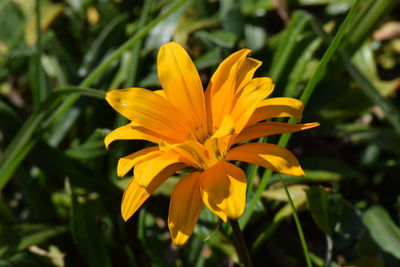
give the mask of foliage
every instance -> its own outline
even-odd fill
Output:
[[[145,147],[146,143],[138,141],[120,141],[112,145],[108,153],[104,147],[103,138],[110,130],[126,123],[104,102],[104,92],[112,89],[136,86],[155,89],[160,87],[156,71],[156,57],[159,46],[173,39],[187,48],[206,84],[219,62],[232,52],[243,47],[253,49],[252,57],[265,62],[256,76],[271,76],[275,82],[275,95],[301,98],[306,104],[303,122],[319,121],[322,126],[293,136],[271,137],[264,141],[286,145],[295,153],[306,172],[305,178],[279,175],[241,163],[248,177],[247,209],[240,221],[255,266],[306,266],[302,244],[307,245],[312,266],[400,266],[400,202],[398,173],[400,169],[400,99],[398,94],[400,54],[399,5],[393,0],[373,1],[333,0],[297,0],[283,1],[239,0],[145,1],[1,0],[0,8],[0,266],[224,266],[239,262],[229,225],[220,223],[212,213],[204,209],[189,245],[178,249],[171,245],[166,222],[170,194],[179,177],[169,179],[133,218],[124,223],[120,214],[120,199],[129,178],[116,178],[117,159],[130,151]],[[296,207],[304,238],[300,240],[292,214]],[[355,3],[353,13],[348,14]]]

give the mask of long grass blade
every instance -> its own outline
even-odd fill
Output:
[[[12,176],[19,165],[35,145],[35,142],[40,138],[35,134],[40,129],[45,119],[54,109],[64,97],[73,94],[86,95],[86,96],[104,99],[104,92],[98,90],[92,89],[73,87],[67,87],[54,90],[39,108],[37,112],[32,115],[25,123],[4,152],[0,165],[0,190],[5,186]]]
[[[383,97],[378,91],[371,83],[351,61],[348,53],[342,48],[338,48],[337,52],[341,60],[345,66],[351,77],[360,84],[361,88],[365,94],[369,99],[383,110],[385,114],[387,119],[391,124],[396,131],[400,134],[400,113],[391,101]],[[322,29],[321,25],[313,18],[310,22],[316,34],[320,36],[328,43],[330,42],[330,38]]]
[[[288,199],[288,201],[292,211],[298,233],[306,263],[308,267],[312,267],[309,250],[308,249],[304,235],[302,228],[296,209],[294,205],[291,197],[286,185],[280,176],[279,176],[281,182],[283,186]]]
[[[44,105],[45,111],[41,108],[40,108],[30,116],[16,136],[7,148],[1,160],[0,167],[0,190],[5,186],[12,176],[19,165],[39,139],[38,137],[34,138],[34,134],[40,129],[47,117],[49,108]],[[101,64],[80,84],[79,88],[84,88],[89,86],[116,60],[121,57],[124,52],[129,49],[138,41],[145,37],[150,30],[184,4],[188,2],[184,0],[179,0],[166,12],[164,14],[150,22],[146,27],[142,29],[112,54]],[[55,112],[52,112],[52,120],[59,121],[64,113],[80,98],[81,94],[77,92],[72,92],[64,102],[59,106]],[[68,129],[64,129],[64,134],[65,134]],[[53,104],[51,107],[55,108]],[[53,124],[55,122],[49,121]],[[49,125],[51,123],[45,122]]]
[[[357,0],[354,4],[349,13],[340,27],[332,42],[324,54],[316,70],[311,79],[310,79],[301,95],[300,100],[306,105],[314,90],[317,84],[321,79],[325,71],[327,65],[330,60],[340,44],[346,32],[348,32],[352,21],[357,12],[359,6],[362,0]],[[272,172],[271,170],[265,170],[264,174],[259,185],[255,194],[245,212],[242,217],[240,222],[242,227],[246,225],[250,219],[254,211],[256,204],[260,200],[262,193],[265,189],[270,179]],[[288,133],[281,136],[279,140],[278,145],[284,147],[286,146],[292,134]],[[293,118],[289,120],[289,123],[295,123],[297,119]]]

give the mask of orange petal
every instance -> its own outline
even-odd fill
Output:
[[[167,151],[155,157],[137,164],[134,169],[134,175],[136,180],[139,185],[143,187],[147,187],[156,176],[166,168],[171,165],[175,164],[179,164],[183,168],[187,165],[182,163],[187,161],[180,155],[172,151]]]
[[[248,55],[250,54],[251,50],[244,48],[232,54],[225,59],[221,62],[211,78],[209,85],[208,83],[207,91],[212,95],[221,88],[228,78],[230,72],[237,72],[240,68]],[[241,80],[244,80],[245,75],[243,71],[241,74]],[[236,67],[233,71],[232,68],[235,66]],[[239,61],[240,65],[236,65]],[[236,79],[236,74],[235,77]]]
[[[258,165],[263,167],[277,172],[295,176],[303,176],[304,173],[295,156],[289,151],[285,148],[273,144],[261,143],[248,143],[234,148],[227,153],[226,159],[229,160],[242,161]]]
[[[120,158],[118,162],[117,169],[117,173],[119,177],[123,177],[128,172],[137,164],[145,160],[147,160],[157,156],[160,155],[161,151],[160,151],[158,146],[152,146],[140,150],[126,156]]]
[[[198,179],[201,173],[202,172],[195,172],[181,179],[176,185],[171,196],[168,219],[168,225],[174,245],[179,246],[184,245],[193,232],[195,226],[200,215],[203,206]]]
[[[244,172],[236,166],[224,161],[221,161],[203,172],[200,177],[200,188],[204,204],[213,212],[226,222],[228,217],[232,219],[238,219],[244,211],[246,199],[246,177]]]
[[[162,136],[152,132],[140,126],[133,126],[132,124],[128,124],[117,128],[111,132],[105,137],[104,142],[107,149],[109,148],[109,146],[113,141],[118,140],[146,140],[154,143],[158,143],[158,141],[162,138],[164,138]],[[167,139],[171,141],[171,140],[167,138]]]
[[[175,42],[171,42],[161,46],[158,54],[157,63],[157,68],[159,79],[168,99],[177,107],[178,107],[190,122],[196,134],[200,139],[204,139],[207,135],[206,114],[203,87],[199,75],[190,57],[182,46]]]
[[[124,220],[127,221],[140,207],[147,199],[166,179],[172,175],[181,168],[179,165],[171,165],[159,173],[151,182],[146,188],[139,185],[136,178],[132,178],[130,182],[126,188],[122,199],[121,206],[121,213]]]
[[[275,97],[277,98],[272,98],[264,100],[260,103],[251,117],[248,123],[248,125],[252,124],[259,121],[264,120],[271,118],[278,117],[295,117],[299,121],[301,120],[304,107],[304,104],[300,101],[296,99],[287,97]]]
[[[163,142],[160,143],[160,149],[163,151],[171,151],[181,156],[180,160],[184,161],[188,165],[198,168],[205,168],[209,161],[209,153],[204,145],[195,140],[191,140],[186,142],[174,144],[170,144]]]
[[[274,85],[272,79],[267,77],[261,78],[254,78],[244,86],[237,98],[236,102],[231,114],[235,122],[235,130],[237,134],[243,129],[261,101],[266,97],[273,91]]]
[[[246,58],[251,51],[248,49],[242,49],[232,54],[221,63],[212,77],[206,90],[206,103],[209,126],[209,131],[214,132],[219,127],[222,122],[223,118],[231,112],[235,92],[237,85],[236,80],[237,82],[238,72]]]
[[[177,141],[183,141],[187,139],[191,131],[188,123],[185,118],[182,117],[180,112],[167,100],[161,96],[149,90],[141,88],[129,88],[109,91],[106,96],[106,99],[111,106],[121,114],[135,123],[144,127],[158,134],[172,138]]]
[[[235,139],[233,143],[238,143],[266,136],[274,135],[278,134],[294,132],[308,129],[313,128],[319,126],[319,123],[315,122],[314,123],[296,124],[292,124],[276,122],[266,122],[264,123],[259,123],[252,125],[248,126],[240,132]]]
[[[251,58],[247,57],[243,62],[243,63],[239,69],[237,74],[236,83],[237,89],[239,90],[244,86],[251,80],[252,80],[254,74],[257,69],[261,66],[262,62],[258,60]]]
[[[223,120],[221,124],[217,130],[210,138],[211,139],[215,138],[219,138],[227,136],[233,134],[235,131],[235,125],[232,116],[228,115],[226,115]]]

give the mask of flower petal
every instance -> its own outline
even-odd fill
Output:
[[[236,166],[224,161],[221,161],[203,172],[200,177],[200,188],[204,204],[213,212],[226,222],[228,217],[232,219],[238,219],[244,211],[246,199],[246,177],[244,172]]]
[[[187,139],[190,134],[191,130],[187,121],[175,107],[163,97],[149,90],[141,88],[128,88],[109,91],[106,96],[106,99],[111,106],[121,114],[135,123],[163,136],[169,137],[177,141],[183,141]]]
[[[134,175],[137,182],[140,186],[145,187],[149,186],[149,185],[156,176],[166,168],[171,165],[175,164],[179,164],[183,168],[187,165],[182,163],[187,161],[181,156],[173,151],[167,151],[155,157],[137,164],[134,169]]]
[[[161,171],[151,182],[146,188],[139,185],[136,178],[132,178],[130,182],[126,188],[122,199],[121,206],[121,213],[124,220],[127,221],[140,207],[147,199],[166,179],[172,175],[182,167],[176,164],[168,167]]]
[[[137,164],[145,160],[147,160],[155,157],[159,155],[160,155],[161,151],[160,151],[158,146],[152,146],[140,150],[126,156],[120,158],[118,162],[117,169],[117,174],[120,178],[121,177],[125,176],[127,172],[128,172]]]
[[[243,129],[261,101],[266,97],[273,91],[274,85],[272,79],[267,77],[257,78],[253,79],[245,85],[237,97],[236,102],[231,114],[235,122],[235,130],[237,134]]]
[[[195,226],[200,215],[203,206],[198,179],[201,173],[202,172],[195,172],[181,179],[176,185],[171,196],[168,219],[168,225],[174,245],[179,246],[184,245],[193,232]]]
[[[204,145],[195,140],[191,140],[182,143],[170,144],[163,142],[160,143],[160,150],[174,152],[182,157],[180,160],[184,161],[186,164],[196,168],[205,168],[208,164],[210,160],[208,151]]]
[[[217,130],[210,138],[211,139],[224,137],[233,134],[235,131],[235,125],[232,116],[228,115],[226,115],[223,120],[221,124]]]
[[[238,51],[232,54],[222,61],[219,65],[217,69],[214,73],[206,90],[207,90],[206,93],[210,93],[212,95],[223,86],[221,85],[226,81],[226,77],[231,71],[231,70],[237,62],[243,62],[249,54],[251,50],[245,48]],[[237,71],[237,69],[234,70]]]
[[[140,126],[133,126],[131,123],[117,128],[111,132],[105,137],[104,142],[107,149],[109,149],[110,144],[114,141],[117,140],[146,140],[154,143],[158,143],[161,138],[163,138],[162,136],[152,132]]]
[[[295,117],[299,121],[301,120],[304,107],[304,104],[300,101],[296,99],[287,97],[275,97],[277,98],[272,98],[264,100],[260,103],[249,120],[248,125],[252,124],[259,121],[264,120],[271,118],[278,117]]]
[[[242,66],[239,69],[237,75],[236,81],[236,85],[239,90],[245,85],[252,79],[255,72],[262,64],[262,62],[258,60],[251,58],[247,57],[243,62]]]
[[[157,63],[157,68],[159,79],[169,101],[181,110],[181,111],[192,124],[192,127],[196,134],[200,138],[205,138],[207,134],[206,114],[203,87],[197,70],[190,57],[182,46],[175,42],[171,42],[161,46],[158,54]]]
[[[232,109],[234,96],[237,85],[238,72],[246,58],[251,51],[248,49],[242,49],[232,54],[221,63],[212,77],[206,90],[206,102],[208,121],[208,126],[211,133],[218,129],[224,117],[230,113]]]
[[[315,122],[316,123],[294,124],[283,123],[277,122],[266,122],[264,123],[259,123],[252,125],[248,126],[240,132],[235,139],[233,143],[238,143],[266,136],[274,135],[278,134],[294,132],[308,129],[313,128],[319,126],[319,123]]]
[[[304,173],[295,156],[289,151],[285,148],[273,144],[261,143],[249,143],[236,147],[229,151],[226,157],[227,160],[243,161],[261,166],[265,168],[270,169],[277,172],[295,176],[303,176]]]

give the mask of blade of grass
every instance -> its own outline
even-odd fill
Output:
[[[33,137],[41,127],[48,116],[50,108],[55,106],[49,99],[52,99],[51,94],[44,103],[48,104],[48,106],[44,105],[35,112],[29,118],[24,124],[18,133],[7,148],[2,158],[0,165],[0,190],[5,186],[12,176],[19,165],[40,138],[37,136]],[[52,112],[52,116],[50,120],[46,122],[48,127],[50,123],[54,125],[53,120],[57,121],[61,119],[63,114],[77,101],[84,92],[88,94],[95,94],[92,90],[82,89],[90,85],[116,60],[128,49],[139,40],[146,36],[150,30],[184,4],[186,4],[190,1],[180,0],[173,4],[169,10],[162,15],[152,21],[144,28],[136,34],[113,53],[101,64],[81,83],[80,87],[81,91],[72,92],[68,92],[68,95],[72,93],[58,108],[55,112]],[[68,129],[64,129],[64,134],[65,134]],[[103,94],[101,91],[99,94]]]
[[[312,267],[310,256],[304,235],[296,209],[293,203],[292,199],[284,181],[282,180],[280,176],[279,176],[281,182],[283,186],[289,202],[293,215],[301,244],[306,263],[308,267]]]
[[[36,108],[39,107],[43,100],[46,98],[47,92],[45,84],[45,80],[44,73],[42,67],[41,62],[43,51],[42,37],[41,24],[41,0],[36,0],[35,7],[36,18],[35,23],[36,23],[35,27],[37,39],[36,42],[36,52],[33,57],[32,73],[32,91],[33,103]]]
[[[391,124],[396,131],[400,134],[400,113],[395,106],[391,101],[383,97],[379,92],[371,83],[351,61],[349,54],[343,49],[339,47],[337,50],[339,57],[345,66],[351,77],[360,84],[360,87],[369,99],[383,110],[387,119]],[[323,30],[321,26],[317,20],[314,17],[310,22],[312,27],[316,34],[320,36],[328,43],[330,42],[330,38]]]
[[[142,40],[137,41],[132,47],[130,51],[126,51],[122,57],[121,63],[119,69],[112,82],[109,89],[116,89],[120,87],[123,82],[124,88],[131,87],[135,84],[136,80],[137,70],[138,62],[139,64],[140,53],[142,45]],[[137,28],[140,29],[144,27],[149,13],[152,2],[151,0],[144,1],[144,3],[139,20]]]
[[[304,30],[310,18],[309,16],[304,16],[304,12],[298,11],[294,13],[294,14],[287,29],[285,31],[284,36],[281,40],[277,51],[273,59],[269,73],[269,75],[274,81],[277,84],[282,74],[284,69],[287,65],[292,54],[298,41],[298,37]]]
[[[101,57],[101,48],[104,47],[107,40],[120,24],[122,24],[127,18],[126,14],[121,14],[113,19],[107,25],[101,32],[95,41],[91,44],[91,48],[88,53],[84,56],[82,64],[78,71],[79,77],[85,77],[88,73],[88,69],[98,62],[95,58]]]
[[[146,27],[142,29],[120,47],[116,50],[107,58],[95,69],[91,73],[79,86],[82,87],[87,87],[94,83],[100,76],[113,62],[117,60],[129,49],[137,42],[146,36],[150,30],[158,24],[165,19],[175,11],[184,4],[186,4],[191,1],[180,0],[174,3],[169,10],[155,19],[150,22]],[[50,119],[53,125],[62,119],[64,114],[72,107],[79,98],[79,95],[72,95],[65,101],[62,104],[54,113],[54,116]],[[70,127],[66,127],[64,131],[58,131],[58,135],[64,136],[69,128]],[[79,114],[80,113],[76,113],[71,121],[75,121]]]
[[[340,27],[332,42],[324,54],[315,72],[302,93],[300,100],[306,105],[309,99],[317,84],[320,80],[325,71],[325,69],[333,54],[338,47],[341,42],[343,38],[345,33],[349,31],[349,28],[353,19],[356,14],[361,1],[357,0],[354,4],[349,13]],[[255,194],[245,212],[241,218],[240,222],[242,227],[246,225],[250,219],[254,211],[255,206],[260,199],[262,193],[265,189],[270,179],[272,172],[271,170],[265,170],[263,176]],[[283,134],[279,140],[278,145],[284,147],[286,146],[291,136],[290,132],[289,134]],[[297,119],[293,118],[289,120],[289,123],[295,123]]]
[[[130,54],[129,58],[130,63],[127,70],[127,78],[124,84],[124,87],[128,87],[133,86],[136,82],[137,73],[139,60],[140,58],[140,52],[142,45],[142,40],[140,40],[135,44],[133,45]],[[153,0],[146,0],[144,3],[140,18],[139,19],[139,23],[138,27],[143,28],[148,20],[148,16],[150,12],[150,8],[153,4]]]
[[[296,89],[298,88],[302,78],[304,77],[303,73],[307,65],[313,57],[318,49],[320,48],[322,41],[321,37],[313,41],[307,46],[302,54],[299,58],[296,64],[293,68],[292,72],[289,76],[289,81],[287,86],[284,90],[284,94],[282,94],[286,97],[296,97]]]
[[[40,129],[44,120],[59,103],[62,98],[68,95],[75,94],[84,95],[97,98],[104,99],[104,92],[98,90],[74,87],[67,87],[65,88],[55,89],[46,99],[36,112],[27,120],[4,152],[0,165],[0,190],[5,186],[21,162],[31,150],[36,143],[32,139],[38,141],[38,136],[34,137],[35,133]]]
[[[375,26],[381,21],[383,16],[392,9],[396,2],[392,0],[385,0],[375,1],[373,0],[366,3],[367,1],[361,3],[367,5],[362,12],[358,14],[354,21],[354,28],[353,26],[351,32],[343,41],[343,46],[347,52],[351,55],[358,49],[364,41],[371,33],[375,28]]]
[[[301,11],[296,11],[291,19],[287,29],[285,30],[284,35],[281,39],[277,51],[274,56],[268,75],[273,78],[275,84],[277,84],[286,66],[289,64],[291,56],[293,53],[299,40],[298,36],[303,33],[310,18],[309,15]],[[258,172],[259,166],[255,165],[249,165],[246,171],[248,184],[247,191],[247,199],[250,200],[253,189],[255,176]],[[263,137],[258,140],[262,143],[267,142],[267,137]]]

